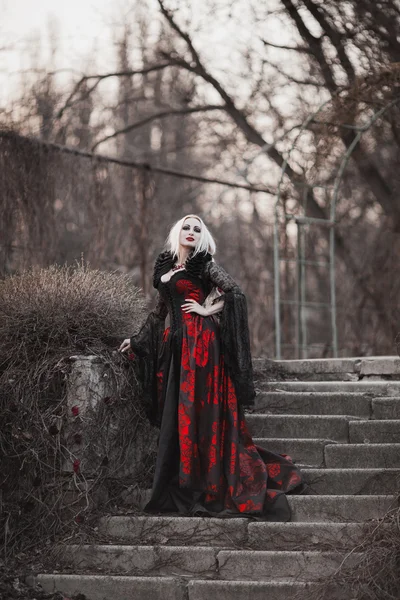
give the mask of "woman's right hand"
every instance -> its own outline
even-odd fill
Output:
[[[126,338],[121,344],[119,348],[120,353],[121,352],[125,352],[129,350],[131,350],[130,339],[131,338]]]

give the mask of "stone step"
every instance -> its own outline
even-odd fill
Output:
[[[284,523],[254,522],[249,519],[214,519],[194,517],[189,520],[184,517],[124,517],[114,516],[102,518],[99,523],[99,532],[109,540],[116,542],[141,546],[158,544],[178,546],[207,546],[234,549],[289,550],[308,550],[312,549],[331,550],[338,547],[351,547],[357,544],[366,524],[354,523],[328,523],[324,522],[310,523],[292,522]]]
[[[328,551],[351,549],[360,543],[368,529],[368,525],[363,523],[311,523],[292,522],[284,523],[250,522],[248,526],[248,546],[254,549],[276,551],[307,551],[311,550]]]
[[[378,518],[382,517],[387,511],[397,505],[396,496],[390,495],[360,495],[356,496],[344,495],[301,495],[297,496],[288,496],[289,503],[292,510],[292,522],[362,522],[369,519]]]
[[[177,578],[167,577],[144,577],[92,575],[58,574],[42,574],[37,576],[37,582],[41,584],[45,592],[49,593],[60,592],[65,595],[72,596],[80,593],[85,595],[87,600],[154,600],[267,600],[286,600],[294,597],[298,600],[309,600],[309,593],[313,586],[312,583],[281,581],[276,580],[259,582],[239,581],[190,580],[187,582]],[[348,600],[348,595],[341,595],[339,591],[330,595],[330,600]]]
[[[354,357],[349,358],[327,359],[306,359],[284,360],[277,360],[273,361],[272,366],[277,368],[283,373],[299,377],[307,377],[311,375],[318,375],[337,374],[338,376],[344,373],[359,375],[361,368],[361,364],[362,358]],[[259,358],[253,360],[254,370],[267,370],[271,362],[267,359]]]
[[[400,443],[400,420],[391,420],[372,420],[350,421],[349,424],[349,435],[350,443]]]
[[[381,516],[393,500],[394,496],[382,495],[386,492],[397,492],[396,479],[400,472],[393,470],[386,472],[378,469],[366,476],[358,470],[312,470],[304,471],[305,478],[311,482],[311,486],[322,491],[329,487],[329,495],[297,496],[287,496],[292,509],[294,522],[306,525],[315,521],[324,525],[334,526],[328,521],[334,513],[336,522],[358,521]],[[134,516],[117,515],[100,518],[98,526],[99,533],[103,539],[138,545],[165,544],[179,546],[189,545],[232,548],[246,547],[250,539],[250,526],[258,527],[264,522],[254,522],[245,518],[220,519],[212,518],[169,516]],[[265,549],[273,548],[279,540],[272,538],[265,538]],[[350,493],[356,492],[364,495],[350,496],[340,492],[344,480]],[[336,484],[337,491],[331,488]],[[324,488],[320,482],[326,482]],[[380,481],[384,482],[379,486]]]
[[[399,378],[400,374],[400,357],[395,355],[392,356],[365,357],[361,359],[360,370],[360,376],[373,376],[377,375],[384,376],[391,376],[394,378]]]
[[[373,396],[380,396],[391,397],[400,395],[400,381],[388,381],[364,379],[363,380],[354,382],[332,381],[277,381],[259,382],[258,387],[265,392],[278,392],[282,391],[291,392],[320,392],[343,393],[367,393]]]
[[[335,572],[341,564],[345,563],[349,566],[356,566],[361,556],[355,553],[347,556],[343,552],[297,551],[255,551],[223,550],[218,553],[218,567],[219,577],[230,581],[239,580],[261,581],[276,577],[285,578],[304,582],[316,580],[323,576],[328,576]]]
[[[324,447],[332,442],[328,440],[310,439],[278,438],[252,438],[255,444],[273,452],[280,454],[286,454],[290,456],[295,463],[305,464],[320,467],[324,466]]]
[[[61,566],[72,568],[76,571],[87,572],[91,570],[102,571],[112,574],[128,574],[134,576],[146,576],[213,577],[217,577],[218,573],[217,557],[219,549],[214,547],[190,545],[190,541],[187,546],[153,545],[123,545],[119,544],[111,545],[84,544],[76,545],[63,545],[57,555],[58,561]]]
[[[256,396],[254,409],[257,413],[315,415],[352,415],[366,418],[370,418],[371,414],[371,396],[366,394],[350,392],[346,393],[316,392],[294,392],[285,391],[281,392],[261,392]]]
[[[307,415],[267,415],[247,414],[246,419],[250,432],[254,437],[273,438],[293,438],[322,439],[345,442],[348,442],[348,425],[349,419],[343,416]],[[353,416],[351,420],[355,420]]]
[[[372,418],[375,419],[400,420],[400,397],[392,398],[388,398],[384,398],[374,399],[372,402]]]
[[[268,359],[259,358],[253,360],[253,364],[255,372],[266,373],[274,368],[285,374],[304,379],[320,375],[320,379],[330,376],[336,375],[338,379],[344,376],[362,377],[375,376],[383,376],[395,379],[400,379],[400,360],[399,356],[394,355],[392,356],[364,357],[357,357],[341,358],[284,360],[272,361]]]
[[[239,547],[247,543],[247,533],[248,519],[242,518],[225,519],[193,517],[189,518],[176,516],[117,516],[105,516],[98,521],[99,533],[107,539],[117,539],[124,542],[134,544],[150,544],[199,545],[226,547]]]
[[[279,572],[279,578],[300,581],[316,580],[322,574],[328,575],[335,571],[345,558],[344,552],[304,551],[233,550],[190,546],[163,546],[83,545],[68,545],[63,547],[62,563],[70,568],[88,571],[93,570],[104,570],[109,573],[139,576],[171,576],[224,579],[229,580],[249,580],[256,581],[273,579]],[[352,554],[352,564],[356,562],[358,555]]]
[[[287,581],[283,580],[279,581],[217,581],[195,580],[189,582],[188,589],[188,600],[286,600],[290,599],[301,600],[310,600],[310,592],[315,586],[313,582]],[[348,591],[335,589],[335,590],[328,589],[329,600],[349,600]]]
[[[373,495],[394,494],[398,492],[400,485],[400,469],[355,469],[327,468],[323,469],[305,468],[302,471],[305,481],[309,487],[305,493],[308,494],[331,495]]]
[[[106,600],[110,599],[117,600],[187,600],[186,589],[186,583],[181,581],[177,578],[167,577],[140,577],[96,575],[58,574],[38,574],[36,580],[46,593],[59,592],[68,597],[83,594],[86,600]]]
[[[328,468],[400,468],[400,444],[328,444],[325,448],[325,463]]]

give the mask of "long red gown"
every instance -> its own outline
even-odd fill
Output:
[[[229,516],[252,516],[273,521],[286,521],[290,519],[290,510],[286,494],[302,486],[301,473],[288,456],[280,455],[255,445],[249,432],[221,351],[220,338],[220,326],[217,315],[202,316],[194,312],[185,313],[180,306],[190,297],[202,305],[206,295],[205,287],[202,279],[182,270],[174,273],[168,282],[159,282],[158,289],[160,301],[166,305],[172,324],[164,330],[156,358],[157,394],[160,433],[157,459],[151,498],[145,508],[145,512],[169,512],[190,515]],[[131,345],[135,348],[134,337]]]

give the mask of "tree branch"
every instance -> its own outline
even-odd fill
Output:
[[[145,75],[149,73],[167,68],[171,63],[160,63],[162,64],[153,65],[143,69],[112,72],[112,73],[84,76],[78,81],[73,90],[67,99],[63,107],[57,113],[56,117],[60,119],[67,108],[69,108],[78,102],[85,99],[94,91],[101,81],[113,77],[125,77],[136,75]],[[73,99],[83,85],[84,84],[93,79],[95,80],[94,84],[86,90],[85,94],[74,100]]]
[[[299,33],[302,38],[309,46],[312,54],[320,65],[322,75],[328,89],[331,93],[335,92],[337,88],[331,67],[328,63],[322,48],[322,38],[318,38],[313,35],[306,26],[292,0],[281,0],[281,1],[287,12],[295,24]]]
[[[217,110],[225,110],[224,105],[206,105],[208,106],[191,107],[179,109],[172,109],[159,112],[127,126],[122,129],[117,130],[113,133],[101,139],[94,144],[91,150],[93,151],[101,144],[120,135],[125,134],[150,123],[155,120],[169,116],[178,115],[191,114],[201,112],[205,112]]]
[[[267,46],[279,49],[295,51],[299,53],[312,54],[312,53],[311,49],[307,46],[294,46],[280,45],[269,42],[262,38],[261,39],[261,40],[265,46]]]
[[[163,0],[157,0],[161,11],[173,30],[185,41],[192,56],[193,61],[198,65],[201,65],[200,57],[193,44],[189,35],[180,28],[173,17],[172,12],[167,9],[164,5]]]
[[[287,79],[292,83],[299,85],[314,86],[314,87],[323,88],[325,87],[325,83],[320,82],[309,79],[298,79],[293,76],[286,73],[277,65],[273,63],[266,59],[262,60],[271,67],[275,69],[278,73]]]
[[[238,127],[243,133],[249,142],[255,144],[264,150],[266,154],[270,156],[279,167],[282,167],[284,160],[280,152],[272,145],[268,144],[261,134],[248,120],[243,111],[237,107],[234,100],[222,86],[220,82],[211,74],[207,70],[194,47],[189,35],[185,32],[176,24],[171,12],[164,7],[163,0],[157,0],[163,13],[171,26],[187,44],[190,50],[194,64],[190,64],[184,59],[174,54],[163,53],[164,58],[183,68],[200,76],[214,88],[219,94],[225,104],[225,110]],[[324,210],[318,203],[314,194],[310,191],[309,204],[314,217],[327,218]],[[300,175],[287,164],[286,173],[293,183],[299,183],[300,179]]]
[[[303,0],[304,3],[307,9],[312,15],[329,38],[337,53],[341,63],[341,65],[347,75],[349,84],[356,79],[356,74],[352,64],[346,52],[343,42],[343,37],[340,32],[332,27],[325,16],[323,5],[317,5],[311,0]]]

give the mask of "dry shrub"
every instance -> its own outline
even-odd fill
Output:
[[[137,330],[146,303],[127,275],[97,271],[82,263],[74,267],[58,266],[23,273],[0,281],[0,478],[2,506],[1,518],[3,555],[5,559],[45,542],[49,543],[75,528],[82,527],[90,514],[92,496],[105,487],[115,493],[106,494],[106,502],[113,502],[117,493],[124,489],[124,481],[108,483],[115,473],[109,473],[106,453],[91,475],[93,485],[89,486],[84,474],[79,469],[66,473],[63,464],[66,451],[63,426],[66,419],[67,380],[71,367],[70,355],[96,355],[106,362],[114,393],[113,397],[90,414],[91,421],[83,423],[86,444],[95,443],[98,451],[100,442],[99,431],[107,431],[113,414],[112,442],[121,461],[138,428],[146,425],[143,407],[140,402],[140,389],[131,361],[116,351],[123,338]],[[72,510],[65,512],[65,498],[72,491],[78,496]]]
[[[400,596],[400,508],[397,507],[388,511],[382,519],[366,522],[363,527],[363,538],[359,545],[353,548],[337,571],[328,577],[324,578],[309,591],[309,600],[331,600],[331,598],[342,598],[348,600],[399,600]],[[359,557],[354,564],[354,555]],[[347,562],[347,558],[353,559]]]

